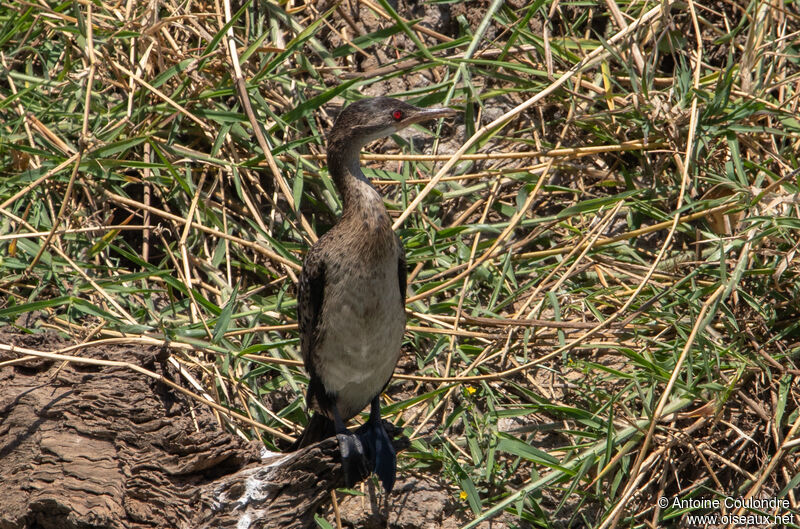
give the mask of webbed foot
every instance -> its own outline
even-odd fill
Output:
[[[371,418],[363,427],[359,429],[358,434],[361,439],[374,472],[378,477],[384,489],[387,493],[391,492],[395,483],[396,477],[396,452],[379,416],[377,419]]]
[[[351,488],[357,483],[366,478],[370,473],[369,463],[363,447],[362,441],[359,436],[348,431],[336,435],[342,460],[342,465],[345,481],[345,486]]]

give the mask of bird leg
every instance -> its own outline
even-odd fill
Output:
[[[345,486],[351,488],[361,480],[368,476],[370,472],[361,439],[347,429],[341,417],[337,406],[333,405],[334,425],[339,446],[342,461],[342,465],[345,481]]]
[[[396,452],[382,422],[379,396],[375,396],[371,403],[370,416],[366,424],[359,429],[358,433],[368,453],[369,461],[373,464],[374,472],[378,477],[387,493],[391,492],[395,483],[396,471]]]

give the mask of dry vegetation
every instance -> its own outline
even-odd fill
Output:
[[[445,104],[462,111],[462,118],[371,145],[369,164],[405,243],[409,265],[409,328],[397,377],[386,393],[385,416],[405,429],[413,444],[399,459],[401,477],[435,483],[442,505],[425,524],[470,528],[499,515],[504,527],[653,527],[688,525],[688,514],[738,512],[734,509],[658,507],[657,498],[783,497],[790,502],[779,514],[798,513],[800,397],[799,208],[800,11],[796,2],[731,0],[700,3],[507,1],[438,2],[355,0],[336,2],[109,1],[39,2],[9,0],[0,11],[0,320],[26,333],[56,328],[79,344],[109,339],[166,343],[209,398],[232,411],[220,422],[279,450],[306,420],[302,397],[307,380],[298,360],[294,285],[305,249],[334,222],[340,205],[323,163],[324,137],[340,104],[367,95],[391,94],[424,106]],[[320,527],[335,525],[334,517],[321,513]],[[405,527],[402,510],[392,527]]]

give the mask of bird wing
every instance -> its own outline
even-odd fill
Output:
[[[312,247],[305,259],[299,281],[297,313],[300,335],[301,351],[306,370],[312,378],[316,378],[313,357],[315,350],[321,336],[321,316],[324,298],[325,282],[325,264],[321,252],[317,251],[318,247]]]
[[[306,400],[309,411],[314,410],[322,413],[314,413],[297,441],[291,446],[292,451],[314,443],[334,434],[334,424],[328,416],[332,404],[323,387],[315,367],[317,360],[315,356],[321,337],[322,310],[325,291],[325,278],[326,268],[323,254],[318,247],[314,246],[309,251],[305,259],[299,280],[297,302],[297,312],[302,356],[306,370],[309,375],[309,383]]]

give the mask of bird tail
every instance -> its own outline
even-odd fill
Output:
[[[335,435],[335,430],[333,421],[321,413],[314,412],[300,436],[290,448],[291,451],[295,451]]]

